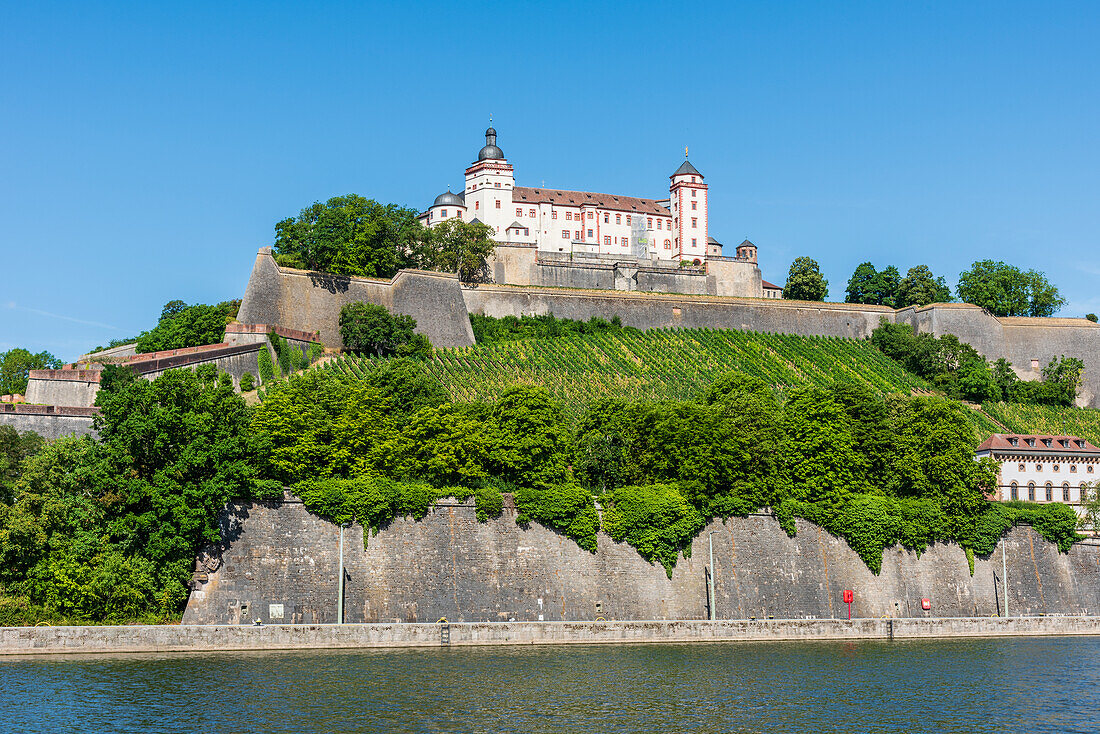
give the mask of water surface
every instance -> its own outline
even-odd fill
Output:
[[[456,648],[346,651],[0,658],[0,731],[5,732],[372,732],[1094,732],[1100,731],[1100,638],[1034,638],[903,642],[735,643]]]

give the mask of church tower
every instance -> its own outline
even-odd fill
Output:
[[[703,176],[687,159],[687,150],[685,147],[685,160],[671,176],[670,193],[670,207],[672,215],[675,238],[673,248],[679,255],[679,259],[702,263],[706,258],[709,226],[708,209],[708,187],[703,181]]]
[[[490,126],[485,133],[485,144],[479,152],[477,161],[466,169],[464,197],[468,221],[475,219],[493,228],[496,238],[503,237],[508,226],[515,219],[512,205],[513,199],[512,194],[515,184],[513,167],[507,162],[502,151],[496,144],[497,132],[491,125],[490,118]]]

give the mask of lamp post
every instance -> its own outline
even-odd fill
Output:
[[[345,525],[341,522],[339,534],[339,561],[338,584],[337,607],[337,624],[342,625],[344,620],[344,533]]]
[[[1004,602],[1005,617],[1009,617],[1008,595],[1007,574],[1006,551],[1007,535],[1002,538],[1002,575]]]
[[[711,621],[716,620],[715,595],[715,589],[714,585],[715,581],[714,568],[713,539],[712,537],[715,531],[708,532],[708,539],[710,556],[709,573],[708,598],[709,608],[709,617]]]

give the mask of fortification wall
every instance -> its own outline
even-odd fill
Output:
[[[558,317],[586,320],[595,314],[605,318],[619,316],[624,324],[638,328],[724,328],[810,335],[823,335],[862,338],[869,336],[883,315],[892,321],[894,311],[886,307],[738,298],[666,295],[609,291],[574,291],[489,285],[463,291],[468,312],[498,317],[553,314]]]
[[[423,520],[397,519],[364,544],[360,526],[345,531],[345,620],[349,622],[432,622],[443,616],[452,622],[623,619],[705,619],[707,615],[704,569],[709,559],[708,537],[713,539],[717,617],[721,619],[807,618],[834,619],[846,616],[843,590],[855,590],[855,616],[947,617],[1003,615],[1001,556],[976,559],[973,577],[962,549],[952,544],[930,546],[922,556],[898,547],[886,550],[881,574],[875,577],[844,541],[807,522],[797,521],[798,534],[790,539],[770,515],[714,521],[695,538],[690,558],[681,558],[669,579],[661,566],[649,564],[630,546],[600,534],[597,553],[586,552],[569,539],[538,524],[518,527],[515,510],[506,506],[503,517],[478,524],[472,503],[440,502]],[[232,504],[221,517],[224,547],[218,556],[202,558],[183,621],[192,624],[322,623],[335,621],[339,528],[308,513],[300,502],[291,497],[282,503]],[[1064,555],[1028,527],[1011,530],[1006,541],[1010,613],[1018,614],[1100,613],[1100,546],[1080,544]],[[931,599],[931,611],[921,610],[922,598]]]
[[[1003,327],[1004,355],[1022,376],[1038,380],[1041,376],[1041,371],[1051,359],[1059,356],[1076,357],[1084,360],[1085,366],[1081,388],[1078,395],[1078,405],[1100,407],[1100,326],[1084,319],[1040,318],[1004,318],[999,320]],[[1037,369],[1031,368],[1034,359]]]
[[[456,276],[418,271],[401,271],[390,281],[341,276],[283,268],[277,265],[268,248],[262,248],[257,256],[237,319],[244,324],[273,324],[306,332],[316,332],[327,347],[343,347],[339,329],[339,312],[344,304],[359,301],[382,304],[393,312],[412,316],[417,322],[416,332],[425,334],[435,346],[457,347],[473,345],[473,335],[463,301],[461,288]]]
[[[32,404],[58,406],[89,407],[94,405],[95,396],[99,388],[100,370],[59,370],[30,370],[28,378],[28,386],[25,396],[26,402]]]
[[[0,425],[8,425],[20,432],[34,432],[46,439],[50,440],[69,435],[97,435],[92,427],[93,417],[97,411],[93,408],[72,408],[38,405],[0,405]]]

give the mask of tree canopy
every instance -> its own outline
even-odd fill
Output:
[[[925,264],[910,268],[905,277],[901,278],[898,269],[892,265],[879,272],[869,261],[858,265],[849,281],[846,291],[846,302],[881,305],[897,308],[940,302],[952,301],[951,291],[942,275],[937,278]]]
[[[782,295],[784,299],[815,301],[823,301],[828,293],[828,281],[824,278],[816,261],[808,257],[798,257],[791,265],[786,283],[783,289]]]
[[[944,303],[953,301],[950,289],[947,285],[943,276],[936,277],[927,265],[919,265],[909,269],[905,277],[900,282],[897,289],[896,302],[896,308],[902,308],[913,305],[923,306],[933,303]]]
[[[225,301],[215,305],[199,304],[189,306],[182,301],[174,300],[165,304],[156,327],[139,335],[136,341],[136,353],[147,353],[171,349],[178,349],[217,343],[223,341],[226,325],[236,316],[240,306],[240,300]]]
[[[345,304],[341,309],[339,320],[340,330],[345,350],[354,353],[378,356],[410,356],[426,357],[431,354],[431,347],[426,335],[414,333],[416,322],[410,315],[393,315],[383,305],[360,302]]]
[[[487,259],[493,252],[496,243],[491,239],[492,227],[479,222],[473,223],[452,217],[426,230],[423,236],[415,266],[424,269],[457,274],[462,282],[479,282],[489,280],[487,269]]]
[[[324,203],[317,202],[303,209],[297,217],[284,219],[276,224],[275,259],[284,266],[344,275],[385,278],[392,277],[400,268],[411,266],[422,243],[424,229],[418,220],[416,211],[393,204],[385,204],[353,194],[331,198]]]
[[[56,369],[61,367],[61,362],[58,358],[46,351],[32,354],[29,350],[22,348],[14,348],[0,353],[0,395],[17,394],[25,394],[28,385],[29,371],[40,369]]]
[[[970,269],[961,273],[956,291],[962,301],[983,307],[997,316],[1018,316],[1049,317],[1067,303],[1057,288],[1048,282],[1044,274],[1035,270],[1024,271],[1000,261],[982,260],[973,263]]]

